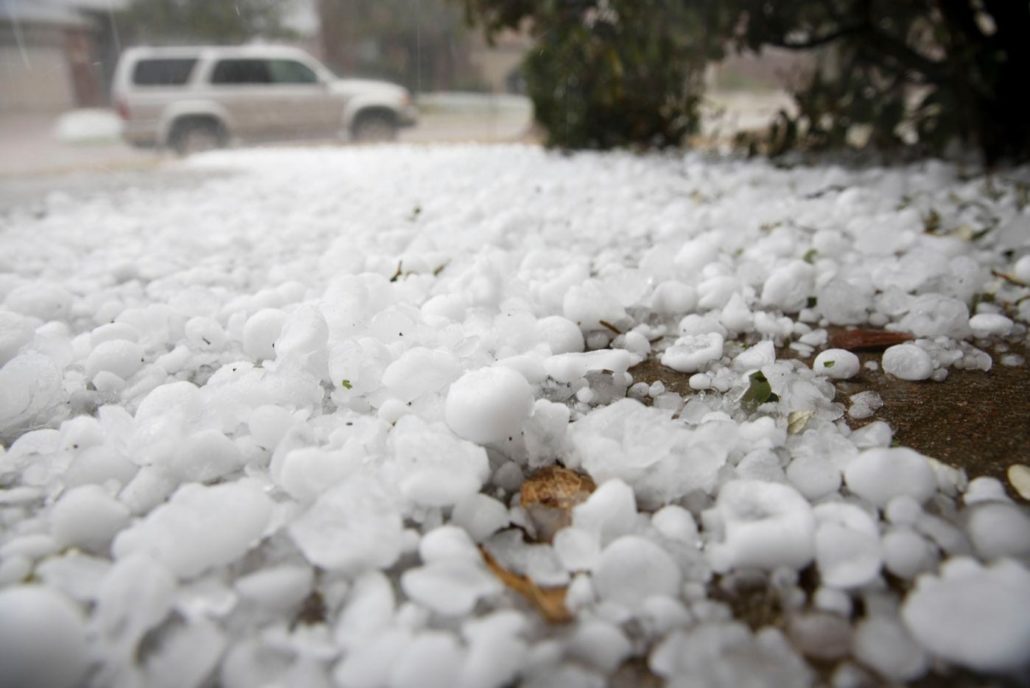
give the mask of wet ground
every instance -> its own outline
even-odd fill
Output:
[[[848,418],[851,427],[856,428],[876,420],[884,420],[893,428],[896,442],[966,471],[968,477],[991,476],[1003,482],[1014,498],[1019,499],[1008,483],[1005,470],[1013,463],[1030,464],[1030,365],[1010,367],[1000,364],[999,352],[991,351],[994,364],[989,372],[951,369],[943,382],[926,381],[910,382],[888,376],[882,370],[870,371],[864,367],[854,379],[837,382],[838,400],[847,403],[847,398],[859,392],[873,390],[883,399],[884,405],[872,417],[858,421]],[[656,359],[649,359],[630,371],[635,381],[653,382],[660,380],[668,390],[687,397],[693,393],[688,384],[689,376],[662,366]],[[863,363],[880,360],[881,352],[857,352]],[[1019,354],[1028,359],[1027,346],[1010,346],[1008,353]]]
[[[1005,474],[1012,463],[1030,464],[1030,367],[1000,365],[1001,352],[988,348],[995,363],[989,372],[951,369],[945,381],[908,382],[888,376],[881,370],[871,371],[864,368],[851,380],[837,382],[838,400],[846,404],[848,396],[871,389],[881,396],[884,404],[872,417],[858,421],[847,419],[853,429],[879,419],[887,422],[893,430],[896,442],[964,470],[970,479],[986,475],[1002,481],[1012,498],[1025,504],[1013,490]],[[774,625],[788,632],[789,620],[773,590],[763,585],[726,590],[718,580],[713,583],[712,594],[730,606],[734,617],[755,629]],[[935,671],[909,685],[913,688],[977,688],[1014,686],[1018,684],[961,670],[953,670],[944,675]],[[695,392],[688,386],[689,374],[677,373],[652,358],[630,370],[635,382],[662,382],[668,390],[687,397]],[[630,664],[620,670],[625,685],[660,685],[660,681],[643,665]],[[836,663],[808,660],[822,684],[829,685]],[[814,572],[811,567],[802,572],[802,588],[815,590]],[[1029,349],[1024,345],[1005,345],[1006,352],[1028,357]],[[882,351],[857,352],[862,362],[881,359]],[[777,354],[787,356],[794,352],[782,351]],[[801,359],[810,365],[812,359]]]

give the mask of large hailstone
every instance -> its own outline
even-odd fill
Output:
[[[122,558],[136,552],[147,553],[182,578],[192,577],[210,568],[230,563],[243,555],[262,535],[272,516],[273,503],[257,484],[246,480],[212,486],[186,484],[179,488],[166,503],[153,510],[142,520],[118,535],[113,544],[115,558]]]
[[[782,566],[800,569],[811,561],[814,555],[815,519],[809,502],[790,485],[750,480],[736,480],[726,483],[720,491],[714,507],[702,514],[706,530],[721,531],[722,540],[711,542],[708,548],[709,559],[714,569],[721,572],[737,567],[755,567],[773,569]]]
[[[531,387],[522,375],[506,367],[488,367],[468,372],[452,384],[448,393],[445,408],[445,419],[450,428],[462,438],[481,444],[500,443],[519,434],[532,409],[533,396]]]
[[[901,611],[904,622],[918,643],[929,651],[949,661],[977,671],[994,672],[1016,672],[1030,667],[1030,572],[1019,563],[1003,559],[986,568],[970,558],[955,558],[944,564],[940,576],[925,574],[917,580],[915,588],[907,597]]]
[[[894,448],[875,448],[864,451],[848,463],[844,471],[846,485],[853,493],[883,508],[894,497],[907,495],[922,503],[933,495],[937,487],[936,477],[930,464],[921,454],[909,448],[898,447]]]
[[[403,522],[397,507],[374,479],[356,476],[332,488],[321,495],[310,508],[289,526],[289,535],[310,562],[325,569],[353,572],[391,566],[400,555],[403,544]]]
[[[933,372],[933,362],[929,354],[921,348],[912,344],[900,344],[887,348],[882,357],[882,364],[884,371],[888,374],[903,380],[916,381],[928,379]]]
[[[76,684],[86,668],[88,660],[85,636],[85,623],[78,608],[58,593],[37,585],[22,585],[10,587],[0,591],[0,688],[27,688],[33,686],[52,688],[69,688]]]

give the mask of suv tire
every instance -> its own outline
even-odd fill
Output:
[[[398,129],[395,114],[384,110],[374,110],[360,113],[352,127],[352,140],[363,143],[396,141]]]
[[[173,128],[170,137],[170,145],[181,157],[225,147],[226,143],[226,137],[224,129],[218,122],[212,119],[189,118],[176,123]]]

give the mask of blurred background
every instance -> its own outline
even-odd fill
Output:
[[[402,143],[539,141],[544,135],[533,126],[533,106],[527,97],[523,63],[538,40],[529,24],[486,31],[467,22],[466,6],[451,0],[0,0],[0,183],[29,175],[95,170],[139,169],[152,165],[166,153],[129,147],[120,139],[121,123],[113,107],[112,84],[119,55],[126,47],[142,45],[232,45],[254,42],[285,44],[305,49],[340,76],[382,79],[407,87],[419,110],[418,125],[400,131]],[[711,141],[727,143],[738,130],[766,126],[779,111],[793,107],[784,85],[791,74],[809,67],[814,57],[768,48],[761,54],[735,55],[706,68],[707,95],[702,106],[701,133]]]

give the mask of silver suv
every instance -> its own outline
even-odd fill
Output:
[[[136,146],[169,146],[184,154],[226,145],[231,139],[246,141],[346,136],[357,141],[392,140],[400,127],[414,125],[417,115],[408,90],[388,82],[336,78],[326,67],[302,50],[283,46],[255,45],[236,47],[130,48],[122,54],[115,73],[113,93],[117,109],[124,122],[124,138]]]

